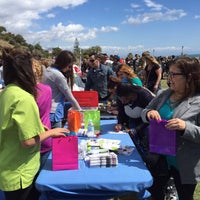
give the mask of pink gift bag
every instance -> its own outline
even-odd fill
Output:
[[[167,120],[152,120],[150,121],[149,130],[149,151],[153,153],[155,153],[167,155],[171,155],[175,156],[176,154],[176,131],[174,130],[169,130],[165,128],[165,124],[167,123]]]
[[[65,136],[67,137],[63,137],[53,138],[52,145],[52,169],[55,170],[65,170],[78,169],[78,140],[77,136]]]

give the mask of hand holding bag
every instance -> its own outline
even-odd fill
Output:
[[[150,121],[149,132],[149,151],[155,153],[175,156],[176,154],[176,131],[174,130],[169,130],[165,128],[165,124],[167,123],[167,120],[152,120]]]
[[[52,145],[52,169],[55,170],[65,170],[78,169],[78,137],[76,136],[68,136],[64,137],[61,137],[53,138]]]

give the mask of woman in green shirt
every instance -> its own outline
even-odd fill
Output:
[[[117,77],[121,78],[123,83],[124,81],[126,82],[128,82],[126,81],[131,82],[136,85],[141,86],[143,85],[141,80],[134,71],[133,68],[132,68],[126,64],[121,64],[116,72]]]
[[[6,200],[28,200],[37,199],[36,194],[38,194],[34,186],[34,180],[38,171],[40,163],[40,143],[47,138],[52,137],[64,136],[64,132],[68,132],[68,130],[63,128],[52,129],[47,131],[46,132],[41,122],[37,105],[35,99],[37,96],[36,83],[32,67],[32,58],[29,53],[18,49],[4,49],[2,53],[3,67],[3,76],[6,88],[0,93],[0,173],[0,189],[4,192]]]

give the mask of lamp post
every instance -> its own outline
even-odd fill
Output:
[[[81,56],[82,51],[81,53],[81,47],[80,49],[80,54],[79,61],[79,65],[81,68],[82,55]]]
[[[155,49],[153,49],[153,57],[155,53]]]
[[[183,56],[183,52],[184,46],[182,46],[181,56]]]

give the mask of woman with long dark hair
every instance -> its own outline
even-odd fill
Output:
[[[53,64],[45,70],[43,82],[44,83],[50,86],[52,90],[52,105],[50,117],[52,128],[57,127],[62,127],[62,121],[64,118],[65,113],[64,112],[64,105],[66,100],[70,103],[72,107],[78,110],[82,110],[79,104],[72,94],[70,87],[68,85],[66,77],[65,78],[64,73],[70,73],[71,75],[71,85],[73,85],[73,79],[72,74],[73,70],[72,68],[75,61],[75,57],[72,52],[68,51],[69,50],[64,50],[57,56],[54,64]]]

